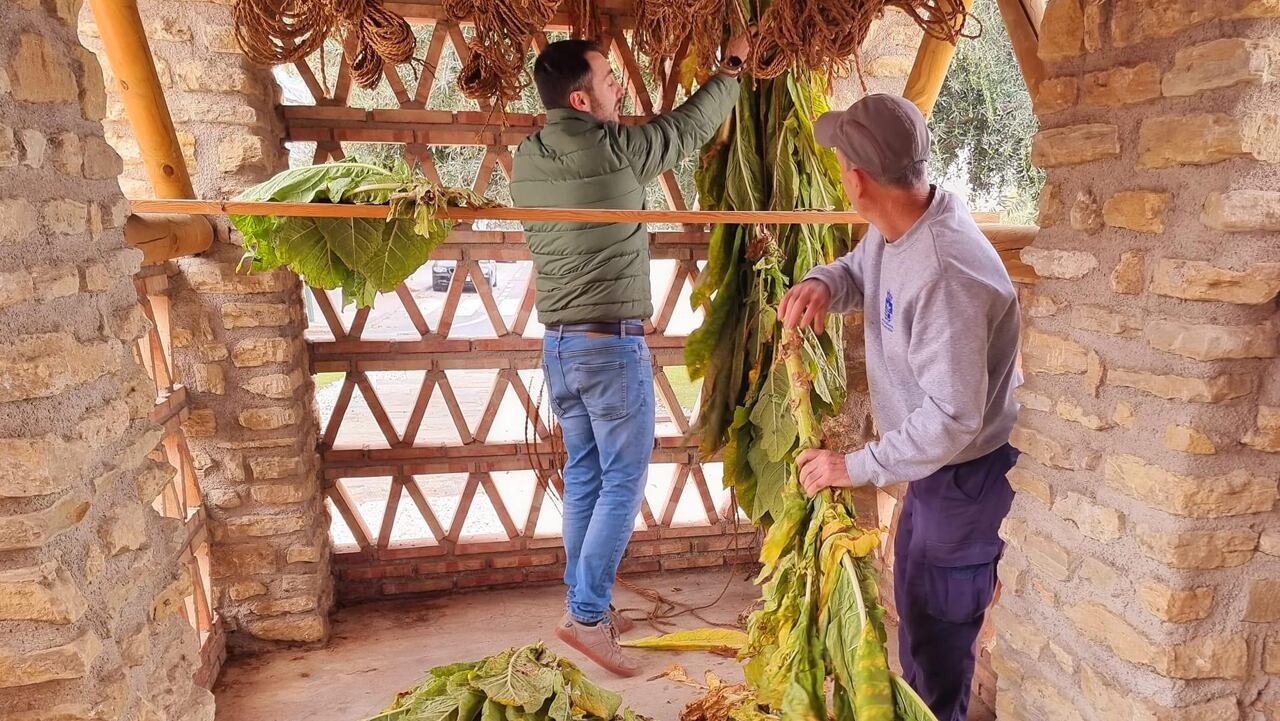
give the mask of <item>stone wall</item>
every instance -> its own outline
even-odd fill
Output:
[[[1133,0],[1051,0],[1040,37],[1049,75],[1035,101],[1043,130],[1035,137],[1033,160],[1048,171],[1036,244],[1022,253],[1042,279],[1025,305],[1023,410],[1013,440],[1025,453],[1011,476],[1018,495],[1002,533],[1009,543],[1000,573],[1004,589],[995,614],[1000,719],[1218,719],[1256,721],[1280,717],[1280,557],[1276,504],[1280,464],[1280,342],[1276,299],[1280,277],[1280,5],[1267,1]]]
[[[332,604],[329,523],[320,486],[312,386],[303,336],[306,322],[300,280],[288,270],[248,275],[235,271],[244,249],[225,218],[215,217],[216,244],[202,256],[178,260],[172,314],[176,372],[191,392],[193,411],[184,428],[193,452],[210,519],[214,601],[227,629],[231,647],[252,647],[269,641],[318,642],[328,636],[327,614]],[[153,2],[140,2],[148,38],[198,198],[227,198],[287,167],[276,106],[278,89],[270,72],[244,59],[233,39],[230,2]],[[152,193],[120,102],[108,72],[107,137],[125,160],[121,185],[129,197],[146,197]],[[86,9],[81,30],[87,44],[98,48],[97,31]]]
[[[190,585],[175,562],[185,541],[182,521],[160,517],[151,505],[175,471],[168,463],[148,459],[163,432],[151,419],[156,389],[133,355],[134,344],[148,329],[132,282],[142,254],[123,245],[121,228],[128,208],[115,181],[121,161],[105,141],[101,124],[106,102],[98,62],[76,39],[76,3],[23,0],[0,9],[0,293],[0,708],[5,719],[212,719],[212,696],[192,684],[198,653],[196,638],[181,612]]]

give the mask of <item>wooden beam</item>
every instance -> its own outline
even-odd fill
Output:
[[[1037,52],[1040,26],[1044,11],[1044,4],[1042,0],[997,0],[998,6],[1012,44],[1013,49],[1026,85],[1034,102],[1040,84],[1046,76],[1045,67]]]
[[[195,195],[143,27],[136,0],[91,0],[90,5],[102,38],[105,51],[113,73],[150,182],[157,195],[166,198],[191,198]]]
[[[928,118],[936,102],[957,47],[949,42],[926,35],[920,44],[914,64],[906,82],[903,96],[917,105],[924,116]],[[973,0],[961,0],[967,12],[972,6]]]
[[[498,207],[492,208],[450,208],[445,209],[439,217],[463,221],[490,220],[563,222],[670,223],[699,225],[716,223],[809,224],[863,224],[866,220],[856,212],[807,210],[791,211],[730,211],[690,210],[678,211],[654,210]],[[133,212],[169,212],[199,215],[239,215],[344,218],[387,218],[388,207],[384,205],[267,202],[247,201],[141,199],[132,201]]]
[[[213,230],[207,218],[201,215],[179,214],[133,214],[127,218],[124,228],[125,240],[144,252],[143,265],[154,265],[179,257],[201,253],[211,246],[213,239]]]

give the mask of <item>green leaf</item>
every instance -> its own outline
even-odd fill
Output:
[[[807,520],[810,504],[792,483],[785,493],[782,513],[780,517],[776,517],[774,525],[768,530],[763,544],[760,558],[764,566],[760,577],[767,577],[778,563],[789,546],[796,541],[796,534]]]
[[[782,461],[792,450],[798,437],[798,429],[789,400],[790,383],[786,370],[781,364],[773,368],[758,400],[752,410],[750,420],[759,429],[757,437],[761,446],[770,461]]]
[[[746,509],[751,520],[758,523],[762,518],[778,519],[783,515],[784,501],[783,491],[787,476],[787,463],[780,461],[770,461],[763,447],[755,444],[746,455],[756,482],[752,505]]]
[[[842,352],[838,349],[823,347],[829,344],[829,339],[826,343],[807,328],[803,335],[803,348],[811,376],[813,391],[832,408],[838,408],[842,403],[845,396],[845,376]]]
[[[396,179],[391,172],[377,166],[353,162],[341,161],[300,167],[281,172],[264,182],[242,192],[236,199],[252,201],[305,202],[325,201],[338,202],[344,199],[346,189],[354,187],[392,182]]]
[[[231,221],[241,233],[251,269],[266,270],[286,264],[311,285],[326,289],[343,288],[344,307],[350,301],[367,308],[379,292],[391,292],[424,263],[453,226],[451,220],[435,217],[439,209],[450,204],[476,205],[488,202],[469,191],[441,188],[401,162],[393,171],[362,163],[340,162],[290,169],[242,193],[237,199],[254,201],[388,204],[388,218],[316,218],[232,215]]]
[[[927,705],[903,678],[896,674],[891,674],[893,693],[893,703],[898,721],[939,721]]]
[[[616,714],[622,700],[620,696],[593,683],[577,668],[564,662],[562,674],[568,683],[572,706],[600,719],[612,719]]]
[[[539,662],[536,655],[541,648],[535,645],[504,653],[489,660],[476,672],[477,677],[472,680],[473,687],[482,692],[491,700],[509,706],[519,706],[536,711],[553,692],[552,671]]]
[[[572,712],[571,701],[564,678],[562,674],[555,674],[553,681],[553,694],[547,713],[549,721],[570,721]]]
[[[726,648],[740,650],[747,643],[747,635],[740,630],[721,628],[701,628],[697,629],[678,631],[666,634],[641,638],[622,642],[620,646],[656,650],[696,650],[707,651]]]

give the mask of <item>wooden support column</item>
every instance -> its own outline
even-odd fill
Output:
[[[1037,53],[1041,21],[1044,13],[1044,2],[1040,0],[997,0],[999,9],[1011,41],[1013,49],[1030,95],[1034,101],[1039,84],[1045,78],[1045,67]]]
[[[926,35],[920,44],[915,61],[903,92],[903,96],[918,106],[924,116],[928,118],[938,98],[941,88],[954,56],[956,49],[955,44]],[[973,0],[961,0],[967,12],[972,6]]]
[[[105,51],[118,84],[122,101],[141,153],[150,182],[159,198],[194,198],[194,192],[142,24],[136,0],[90,0],[91,9],[99,28]]]

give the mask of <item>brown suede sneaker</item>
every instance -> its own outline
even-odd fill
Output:
[[[606,670],[620,677],[630,677],[636,675],[640,669],[639,664],[624,656],[617,640],[617,630],[607,618],[594,626],[590,626],[577,622],[567,613],[562,619],[556,630],[556,636]]]

